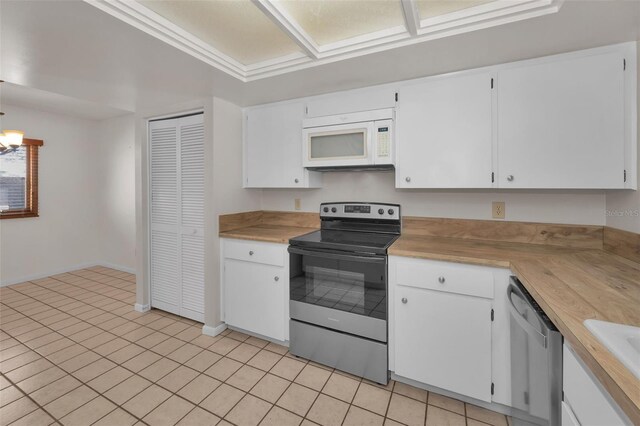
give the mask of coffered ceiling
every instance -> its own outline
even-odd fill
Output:
[[[377,52],[531,18],[557,12],[563,0],[85,0],[86,2],[211,65],[244,82],[250,81]]]

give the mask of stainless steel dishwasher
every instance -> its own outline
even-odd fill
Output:
[[[511,277],[508,289],[508,295],[511,317],[511,369],[513,420],[513,425],[525,425],[529,424],[557,426],[561,426],[562,376],[562,336],[548,317],[516,277]]]

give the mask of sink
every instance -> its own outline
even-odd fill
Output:
[[[640,380],[640,327],[637,327],[598,320],[589,319],[584,321],[584,324],[591,333],[620,361]]]

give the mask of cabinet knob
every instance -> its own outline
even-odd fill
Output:
[[[404,305],[405,304],[408,302],[407,298],[402,298],[401,301]]]
[[[411,178],[410,177],[406,177],[405,180],[406,182],[410,182],[411,180]]]
[[[277,281],[275,282],[279,281],[279,277],[277,276],[275,276],[274,279],[274,281]]]
[[[297,178],[295,178],[294,181],[295,183],[299,183],[299,179]]]
[[[514,176],[512,175],[508,175],[507,178],[508,181],[510,182],[514,180]]]
[[[438,279],[439,283],[444,284],[445,282],[445,278],[444,276],[440,276]]]
[[[249,251],[249,255],[252,256],[254,253],[254,251]]]

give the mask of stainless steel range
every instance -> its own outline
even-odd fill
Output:
[[[388,302],[387,297],[387,249],[401,233],[400,205],[394,204],[369,203],[324,203],[320,205],[321,230],[291,239],[289,248],[290,262],[290,353],[384,384],[389,381],[387,341]]]

